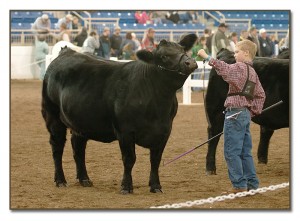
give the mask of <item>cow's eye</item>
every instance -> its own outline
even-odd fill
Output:
[[[162,55],[161,58],[162,59],[166,59],[168,57],[166,55]]]

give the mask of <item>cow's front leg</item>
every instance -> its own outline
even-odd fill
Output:
[[[257,155],[258,159],[258,163],[263,164],[267,164],[268,160],[268,153],[269,143],[272,136],[274,132],[274,130],[261,126],[260,127],[260,141],[259,143]]]
[[[152,148],[150,150],[150,159],[151,167],[150,176],[149,180],[150,192],[155,193],[163,193],[162,188],[160,184],[159,173],[159,167],[164,149],[165,147],[165,143],[163,146]]]
[[[82,186],[86,187],[90,187],[94,185],[93,184],[91,180],[89,179],[86,168],[85,159],[85,152],[87,141],[87,139],[83,137],[77,135],[73,133],[71,139],[72,146],[73,150],[73,156],[76,163],[77,174],[77,178]]]
[[[132,174],[132,169],[136,161],[135,144],[133,137],[134,136],[128,135],[122,135],[118,136],[119,143],[122,155],[122,158],[124,169],[123,177],[121,185],[121,193],[124,194],[133,193]]]

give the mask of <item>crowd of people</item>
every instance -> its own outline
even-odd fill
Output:
[[[45,36],[50,35],[58,41],[67,41],[72,43],[79,47],[82,47],[82,53],[87,53],[107,59],[111,57],[116,57],[117,59],[132,60],[136,60],[135,53],[139,50],[144,49],[151,51],[156,47],[155,40],[155,32],[154,28],[149,28],[145,31],[143,39],[138,40],[134,32],[127,32],[124,37],[121,34],[121,28],[118,26],[114,27],[114,31],[111,35],[111,29],[108,27],[104,27],[101,33],[97,33],[97,30],[93,30],[89,33],[85,27],[81,27],[78,17],[68,14],[59,19],[55,26],[57,30],[56,34],[51,32],[51,21],[46,13],[37,18],[32,27],[37,34],[36,41],[36,45],[46,45]],[[203,59],[196,54],[200,49],[204,49],[206,53],[215,58],[218,51],[222,48],[226,48],[231,51],[235,51],[235,45],[240,41],[247,39],[253,42],[257,45],[257,51],[256,56],[268,57],[272,57],[276,55],[278,48],[283,47],[288,47],[288,38],[278,41],[275,35],[268,35],[267,30],[263,28],[259,30],[252,26],[249,30],[242,30],[240,34],[232,32],[227,36],[229,26],[224,23],[220,23],[215,33],[209,29],[205,29],[203,35],[199,37],[197,42],[192,49],[192,55],[198,62]],[[190,11],[184,12],[180,17],[177,11],[136,11],[135,18],[137,23],[146,24],[165,23],[169,21],[175,23],[195,23],[199,21],[196,11]],[[49,51],[37,47],[37,52],[36,61],[42,61]],[[73,40],[71,34],[73,30],[80,30]],[[41,78],[43,78],[45,70],[41,68]],[[44,56],[40,55],[44,52]]]
[[[256,27],[252,27],[247,30],[242,30],[239,37],[237,32],[232,32],[228,35],[226,35],[227,31],[229,27],[224,23],[220,23],[217,30],[213,35],[210,29],[205,29],[204,35],[199,37],[197,44],[192,49],[193,53],[192,56],[197,60],[202,60],[197,54],[198,49],[204,49],[208,54],[215,58],[218,51],[224,48],[234,52],[236,44],[240,41],[249,40],[256,44],[257,48],[256,56],[263,57],[274,57],[278,54],[278,50],[282,48],[289,48],[288,35],[284,38],[279,41],[274,34],[268,36],[267,30],[263,28],[258,30]]]
[[[58,20],[57,24],[54,24],[58,31],[54,32],[51,32],[51,21],[46,13],[37,18],[32,26],[32,30],[36,33],[35,44],[35,57],[36,61],[41,68],[40,78],[43,79],[45,72],[45,58],[48,53],[48,46],[46,42],[46,37],[51,36],[58,41],[65,41],[70,42],[77,46],[82,48],[82,53],[87,53],[107,59],[111,57],[116,57],[117,59],[132,60],[136,59],[135,55],[136,51],[143,49],[151,51],[155,48],[154,37],[156,31],[152,28],[146,29],[143,40],[138,40],[135,33],[129,32],[126,33],[125,37],[121,37],[121,29],[118,25],[114,29],[114,31],[111,35],[111,30],[108,26],[103,28],[102,33],[98,33],[97,30],[92,30],[89,34],[86,27],[81,27],[79,20],[75,15],[68,14]],[[75,30],[80,30],[73,40],[71,34]]]

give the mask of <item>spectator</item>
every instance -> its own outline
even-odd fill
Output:
[[[92,54],[92,55],[94,54],[96,49],[98,49],[100,45],[99,38],[96,32],[94,31],[92,31],[88,37],[86,39],[83,44],[82,51],[84,53]]]
[[[276,35],[275,34],[271,34],[270,36],[270,40],[275,44],[278,44],[279,42]]]
[[[167,20],[171,21],[171,22],[176,24],[179,23],[180,19],[180,17],[177,11],[169,11],[171,12],[167,12],[166,17]]]
[[[48,45],[45,40],[46,38],[45,34],[40,34],[37,36],[37,40],[35,42],[35,60],[40,68],[40,80],[43,80],[45,75],[45,63],[46,56],[49,52],[49,48]]]
[[[167,19],[166,21],[166,17],[165,17],[167,12],[165,11],[154,11],[150,13],[150,19],[153,23],[154,24],[161,24],[166,23]]]
[[[79,29],[81,24],[80,25],[79,20],[77,16],[73,16],[72,24],[72,28],[70,29],[75,30]]]
[[[212,39],[213,35],[211,29],[205,29],[204,31],[204,35],[206,39],[206,45],[208,49],[208,51],[209,53],[207,54],[211,54],[212,46]]]
[[[277,56],[279,53],[279,46],[278,48],[279,41],[278,41],[276,36],[275,34],[271,34],[270,37],[270,39],[272,43],[273,56]]]
[[[260,49],[259,41],[258,39],[256,26],[255,28],[254,26],[249,29],[249,34],[247,39],[253,42],[257,45],[257,49],[256,56],[261,56]]]
[[[287,48],[283,45],[285,45],[285,38],[282,38],[279,42],[278,46],[279,44],[279,49],[281,50]]]
[[[32,27],[33,31],[34,30],[39,34],[46,34],[50,32],[51,26],[51,22],[48,15],[47,14],[43,14],[42,16],[37,18],[33,24]]]
[[[208,47],[207,49],[206,42],[206,38],[207,37],[203,36],[201,37],[200,37],[196,45],[194,47],[193,45],[192,52],[192,57],[195,58],[196,61],[203,61],[204,59],[200,56],[197,55],[197,54],[200,49],[204,49],[207,54],[209,54]]]
[[[140,41],[136,38],[136,34],[132,32],[131,35],[132,35],[132,39],[135,43],[135,50],[136,48],[135,52],[138,52],[136,51],[141,50],[141,45]]]
[[[98,50],[98,56],[106,59],[110,59],[110,53],[111,49],[110,40],[110,29],[107,27],[105,27],[102,34],[99,39],[100,45],[99,49]]]
[[[237,44],[238,40],[238,36],[236,32],[233,32],[230,34],[229,41],[231,47],[231,51],[233,51],[234,53],[235,49],[235,45]]]
[[[198,13],[195,11],[187,11],[186,14],[188,19],[187,23],[195,24],[200,22],[198,20],[199,16]]]
[[[267,33],[266,29],[263,28],[259,30],[259,40],[261,55],[263,57],[272,57],[274,54],[273,46],[272,42],[268,36],[267,37]]]
[[[155,30],[152,28],[148,28],[144,34],[144,36],[141,43],[142,49],[145,49],[151,52],[152,52],[155,47],[156,49],[156,46],[154,42]]]
[[[246,30],[242,30],[240,34],[240,37],[239,41],[240,41],[244,40],[248,38],[248,31]]]
[[[122,38],[120,34],[121,30],[122,29],[118,26],[117,25],[114,29],[114,33],[113,34],[110,38],[111,50],[111,56],[114,57],[119,57],[120,47],[122,43]]]
[[[125,60],[136,60],[135,53],[132,47],[132,44],[129,44],[129,43],[125,45],[122,50],[122,59]]]
[[[227,48],[225,49],[231,50],[230,44],[228,39],[225,34],[226,30],[228,26],[224,23],[220,23],[220,24],[217,31],[213,36],[212,41],[212,57],[215,58],[216,58],[216,56],[217,52],[221,50],[223,48]]]
[[[287,34],[284,40],[283,48],[289,48],[289,30],[288,28]]]
[[[134,41],[132,39],[132,34],[131,32],[127,32],[125,38],[122,43],[120,47],[120,51],[122,52],[122,59],[127,60],[131,59],[132,55],[133,54],[134,54],[136,49],[136,45]]]
[[[59,40],[68,41],[66,42],[71,42],[71,38],[69,29],[68,31],[67,28],[67,27],[65,23],[62,23],[60,27],[60,34],[59,34],[60,36]]]
[[[81,32],[76,36],[74,40],[74,44],[75,44],[80,47],[82,47],[84,42],[88,36],[87,29],[84,27],[82,27]]]
[[[65,23],[62,23],[60,27],[60,32],[59,34],[55,34],[51,33],[51,35],[59,41],[64,41],[71,42],[70,38],[71,40],[70,31],[66,29],[68,28],[67,27]]]
[[[62,27],[61,26],[61,24],[65,24],[67,29],[72,29],[72,24],[73,16],[71,14],[67,14],[66,16],[58,20],[57,27],[58,28]]]
[[[153,22],[150,19],[150,18],[145,11],[141,12],[143,11],[136,11],[135,14],[135,18],[137,23],[142,24],[150,24]]]

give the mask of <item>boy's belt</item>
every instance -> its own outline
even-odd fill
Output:
[[[248,108],[246,107],[228,107],[227,106],[226,111],[242,111]]]

